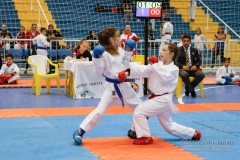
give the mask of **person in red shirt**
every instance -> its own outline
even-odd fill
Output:
[[[37,28],[37,26],[34,22],[31,27],[31,30],[27,31],[26,34],[26,39],[30,39],[27,43],[27,47],[29,51],[30,54],[32,55],[36,55],[37,53],[36,54],[36,49],[33,44],[32,41],[32,39],[41,34],[40,33],[40,32],[36,30]],[[28,64],[26,64],[26,70],[28,69]],[[24,71],[24,74],[27,74],[27,72],[28,71]]]
[[[27,41],[21,40],[17,40],[15,46],[14,44],[14,49],[27,49]],[[23,26],[20,27],[20,32],[16,35],[16,39],[26,39],[25,27]]]
[[[40,32],[35,29],[37,29],[37,25],[36,24],[32,24],[31,29],[32,30],[27,31],[26,34],[26,39],[32,39],[41,34],[40,33]],[[33,45],[32,40],[30,40],[29,42],[28,40],[27,47],[30,51],[31,56],[32,55],[36,55],[36,49]]]

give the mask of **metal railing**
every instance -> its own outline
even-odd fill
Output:
[[[212,40],[208,40],[200,42],[198,42],[192,41],[191,46],[194,47],[194,44],[199,43],[203,43],[204,45],[204,49],[199,51],[202,57],[202,63],[203,69],[207,71],[210,70],[217,70],[218,67],[222,65],[221,60],[221,55],[225,57],[230,57],[231,59],[230,65],[236,70],[240,70],[240,43],[239,45],[240,40],[235,39],[237,40],[218,41]],[[161,43],[165,43],[165,41],[163,41],[159,39],[160,40],[149,40],[148,47],[148,55],[151,56],[159,56],[159,48]],[[78,39],[65,39],[63,40],[51,40],[50,44],[54,43],[52,42],[59,41],[57,42],[63,41],[68,45],[66,46],[58,46],[58,48],[54,48],[50,45],[50,49],[55,49],[55,50],[63,48],[67,48],[71,49],[78,44],[80,40]],[[144,55],[145,42],[141,39],[137,44],[137,54],[142,55]],[[15,45],[17,40],[18,41],[26,41],[26,43],[30,43],[31,39],[3,39],[3,44],[7,41],[10,42]],[[221,52],[219,52],[215,51],[215,54],[212,50],[217,43],[222,44]],[[6,49],[6,45],[3,45],[2,52],[3,57],[3,61],[5,59],[5,55],[7,51]],[[177,44],[181,42],[180,40],[171,40],[171,43],[173,43]],[[96,40],[89,40],[89,42],[93,42],[94,45],[96,45],[98,41]],[[13,44],[11,47],[14,48]]]

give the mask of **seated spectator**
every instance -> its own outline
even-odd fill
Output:
[[[221,42],[216,42],[215,45],[212,50],[212,69],[216,63],[216,56],[217,58],[219,54],[220,55],[220,59],[222,63],[223,62],[224,54],[225,42],[226,38],[226,34],[224,32],[224,27],[220,26],[219,25],[217,34],[214,35],[214,40],[219,41],[223,41]]]
[[[82,39],[78,44],[78,45],[73,48],[75,49],[73,49],[71,54],[70,57],[73,57],[73,53],[76,52],[76,59],[78,59],[78,61],[92,61],[92,56],[90,52],[89,51],[90,46],[89,42],[85,39]]]
[[[97,3],[94,9],[95,12],[105,12],[104,6],[103,8],[99,3]]]
[[[4,46],[6,50],[11,49],[9,48],[13,48],[14,44],[14,42],[12,41],[8,42],[10,41],[4,40],[5,39],[9,39],[13,38],[13,34],[12,36],[11,32],[7,31],[7,27],[6,24],[2,24],[2,31],[0,31],[0,37],[4,38],[2,39],[2,46]]]
[[[180,47],[178,48],[182,47],[183,43],[182,44],[182,39],[185,34],[183,33],[181,33],[180,36],[180,41],[177,45],[177,47]]]
[[[132,12],[133,12],[131,8],[129,3],[126,3],[124,9],[124,16],[122,20],[123,21],[132,21]]]
[[[19,40],[15,42],[17,43],[14,45],[14,49],[23,49],[27,50],[27,41]],[[20,32],[16,35],[16,39],[26,39],[25,28],[26,27],[22,26],[20,28]]]
[[[219,67],[216,73],[216,79],[217,83],[225,85],[239,84],[240,86],[240,77],[237,75],[236,74],[235,70],[229,65],[230,63],[230,58],[224,58],[223,61],[223,66]]]
[[[54,40],[62,40],[63,38],[63,37],[59,31],[55,30],[52,24],[49,24],[48,27],[47,34],[46,32],[47,39],[50,43],[51,49],[55,49],[56,50],[60,48],[59,43],[59,41],[51,41]]]
[[[89,40],[97,40],[95,30],[91,30],[89,33],[89,34],[86,39]],[[94,42],[90,42],[91,50],[93,50],[93,48],[94,48],[96,43]]]
[[[199,54],[197,49],[193,48],[190,46],[191,42],[191,37],[187,35],[184,35],[183,38],[182,43],[183,41],[183,46],[179,48],[178,64],[179,70],[180,68],[179,75],[182,79],[185,85],[185,95],[188,96],[190,92],[192,97],[196,97],[197,96],[195,91],[194,88],[202,81],[205,76],[200,67],[202,63],[201,58],[201,57]],[[194,77],[194,79],[191,83],[189,77]]]
[[[26,39],[32,39],[41,34],[40,33],[40,32],[35,29],[37,29],[37,25],[33,23],[31,27],[31,30],[27,31],[26,34]],[[29,53],[32,55],[36,55],[37,53],[36,54],[36,49],[33,45],[32,41],[29,41],[27,45],[28,49],[29,49]]]
[[[1,66],[0,75],[0,84],[17,84],[17,82],[20,78],[19,72],[20,70],[18,66],[14,63],[13,62],[13,56],[11,54],[7,54],[6,57],[6,64],[3,64],[2,68]]]
[[[36,49],[37,48],[33,45],[32,40],[34,38],[39,35],[40,35],[40,32],[35,29],[37,29],[37,25],[33,23],[31,26],[31,30],[28,30],[26,33],[26,39],[30,39],[30,41],[28,41],[27,46],[27,47],[29,51],[30,55],[35,55],[37,54]],[[27,74],[27,70],[29,66],[27,62],[26,67],[26,71],[25,69],[24,74]]]
[[[200,55],[202,55],[204,50],[206,49],[204,48],[208,48],[205,46],[207,46],[206,44],[204,35],[203,35],[201,30],[200,28],[196,28],[196,33],[194,37],[194,42],[195,40],[194,44],[194,48],[198,49]]]

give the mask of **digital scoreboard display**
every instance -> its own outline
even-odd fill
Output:
[[[136,10],[135,14],[136,18],[152,18],[157,19],[162,17],[162,3],[161,1],[155,2],[143,1],[139,1],[137,0],[136,3]]]

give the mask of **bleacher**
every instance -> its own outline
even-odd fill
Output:
[[[93,29],[98,32],[106,27],[115,27],[120,30],[124,29],[125,25],[128,24],[131,26],[133,32],[134,32],[143,39],[144,37],[144,20],[138,21],[134,17],[132,22],[122,22],[123,13],[99,12],[94,12],[94,6],[98,3],[108,9],[111,10],[112,7],[115,7],[123,1],[119,0],[113,0],[99,1],[97,2],[93,0],[87,1],[83,7],[82,3],[76,4],[76,2],[74,1],[60,0],[62,1],[57,2],[49,0],[46,0],[49,8],[52,12],[53,16],[56,21],[58,27],[61,31],[65,38],[72,38],[79,39],[87,36],[90,30]],[[194,32],[190,31],[189,23],[183,22],[181,15],[175,14],[170,16],[171,21],[175,27],[174,32],[173,39],[179,39],[180,33],[184,32],[194,36]],[[159,39],[159,29],[154,32],[154,38]],[[163,19],[161,19],[156,22],[156,28],[160,28],[160,25]]]
[[[225,0],[217,1],[207,0],[203,0],[203,4],[204,3],[219,17],[227,24],[239,35],[240,35],[240,17],[239,0]],[[230,34],[232,39],[238,39],[238,38],[235,34],[230,31],[229,30],[229,34]],[[219,22],[219,20],[213,15],[209,12],[209,13],[215,22]],[[204,6],[203,8],[206,14],[207,10]],[[202,6],[201,2],[197,4],[200,6]],[[224,26],[224,24],[220,22],[220,25]],[[216,3],[219,3],[219,5],[216,5]],[[235,14],[232,14],[233,13]]]
[[[18,19],[18,14],[14,7],[14,3],[10,0],[5,0],[7,1],[0,1],[0,24],[6,24],[8,29],[8,31],[9,31],[13,34],[14,38],[19,31],[20,23],[19,17]]]

